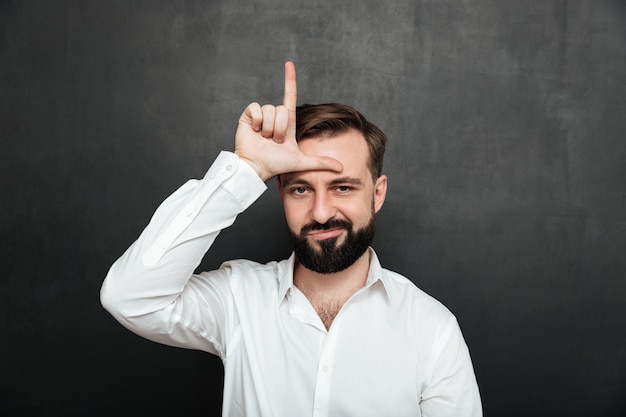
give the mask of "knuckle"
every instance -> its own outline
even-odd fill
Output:
[[[266,104],[261,107],[261,108],[263,111],[264,112],[271,112],[275,111],[275,107],[274,106],[269,104]]]

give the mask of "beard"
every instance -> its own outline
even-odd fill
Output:
[[[371,244],[375,233],[375,224],[373,214],[367,225],[355,231],[351,222],[344,220],[329,220],[325,225],[316,222],[305,225],[301,230],[299,235],[295,233],[288,227],[289,238],[293,246],[296,260],[308,269],[321,274],[330,274],[344,270],[356,262],[365,252]],[[337,243],[339,236],[318,241],[320,248],[314,248],[309,242],[307,233],[313,230],[327,230],[338,227],[342,228],[348,232],[342,244]]]

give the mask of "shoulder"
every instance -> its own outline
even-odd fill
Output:
[[[277,274],[281,266],[285,261],[271,261],[264,263],[259,262],[246,259],[235,259],[224,262],[220,267],[219,270],[227,272],[231,278],[235,277],[242,273],[264,275],[268,273],[272,274]]]
[[[227,279],[231,288],[238,288],[245,280],[245,287],[252,289],[256,287],[268,290],[273,290],[280,286],[281,281],[287,279],[291,271],[291,264],[289,259],[278,261],[271,261],[263,263],[245,259],[236,259],[225,262],[220,266],[219,270]]]
[[[429,320],[446,321],[452,319],[456,320],[453,314],[443,303],[420,288],[412,281],[406,277],[396,272],[383,268],[383,282],[391,300],[394,305],[399,306],[404,310],[408,309],[411,314],[418,316],[422,319],[428,318]]]
[[[188,288],[195,288],[203,293],[218,294],[221,299],[235,298],[244,300],[269,298],[273,294],[278,294],[285,268],[288,260],[263,263],[245,259],[234,259],[222,263],[218,269],[203,272],[194,275],[187,284]]]
[[[225,285],[230,286],[232,282],[244,278],[248,280],[250,284],[261,279],[267,280],[268,277],[277,277],[282,265],[285,261],[274,261],[263,263],[245,259],[236,259],[223,262],[218,269],[202,272],[194,276],[203,280],[218,281]]]

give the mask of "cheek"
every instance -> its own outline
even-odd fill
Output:
[[[352,205],[348,207],[344,207],[340,209],[340,213],[342,213],[342,217],[346,218],[350,221],[356,226],[362,226],[368,223],[375,213],[373,201],[368,199],[367,201],[363,201],[356,205]]]
[[[285,203],[283,201],[283,206],[284,214],[286,222],[290,229],[295,230],[299,230],[302,219],[301,219],[303,211],[302,208],[298,208],[297,205]]]

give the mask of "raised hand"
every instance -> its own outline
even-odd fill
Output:
[[[276,175],[289,172],[313,170],[328,170],[340,172],[343,168],[340,162],[332,158],[313,155],[307,155],[301,152],[296,141],[296,120],[297,88],[295,67],[292,62],[285,62],[285,79],[283,104],[278,106],[268,105],[262,106],[255,102],[248,105],[240,117],[235,137],[235,154],[252,166],[261,178],[265,181]]]

